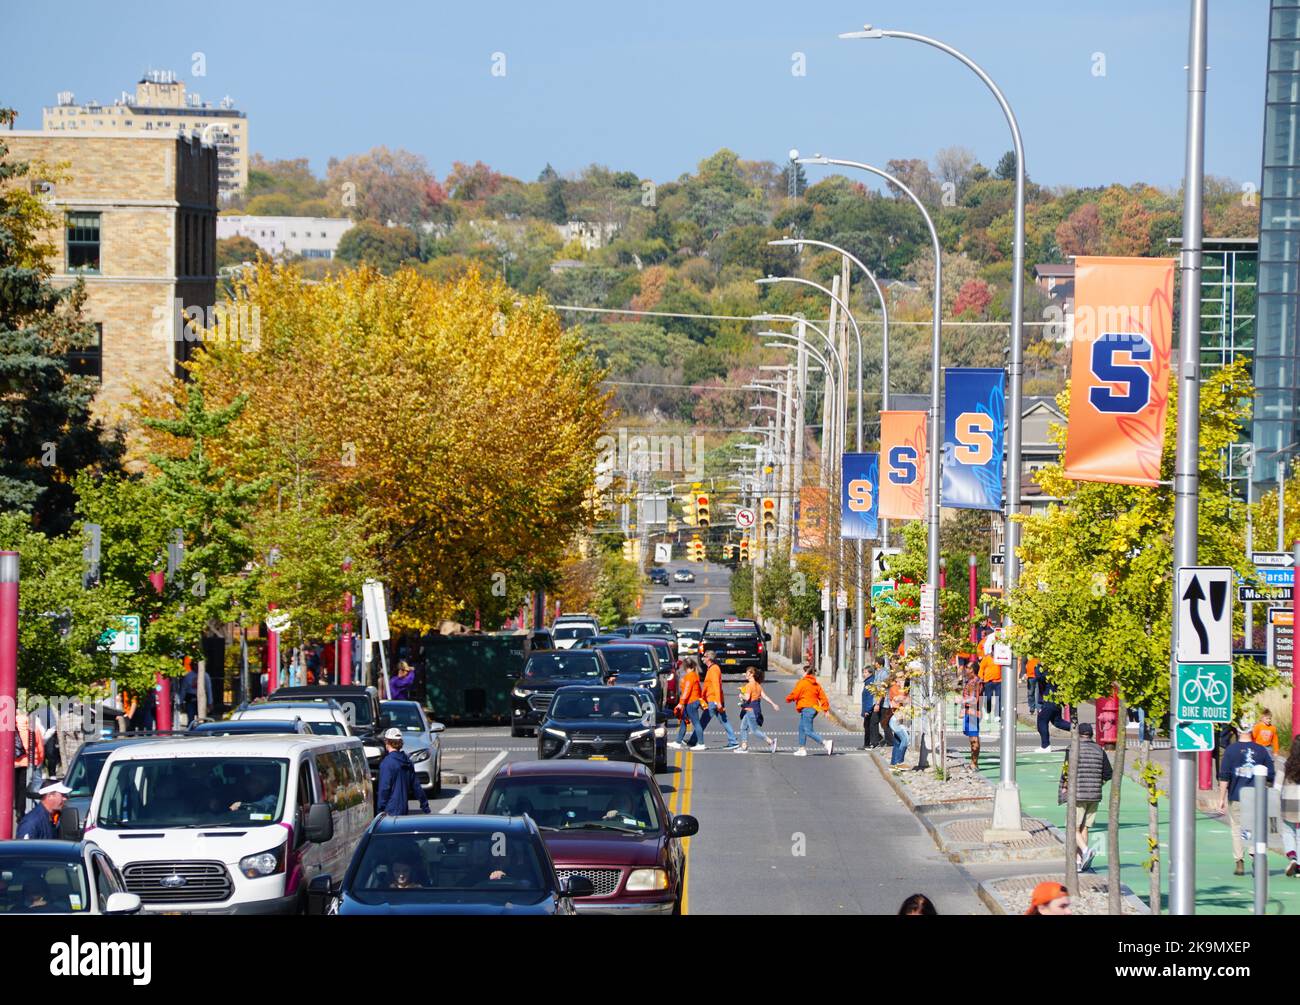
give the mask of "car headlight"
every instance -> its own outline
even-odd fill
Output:
[[[410,760],[414,763],[421,763],[428,760],[430,756],[430,752],[428,748],[423,748],[410,755]]]
[[[629,875],[625,887],[628,892],[644,892],[664,890],[669,889],[669,879],[666,871],[659,868],[650,868],[648,869],[634,869]]]
[[[629,739],[634,741],[645,737],[649,735],[654,731],[650,728],[646,728],[632,732],[629,737]]]
[[[655,728],[654,733],[657,738],[661,738],[666,737],[667,733],[667,727],[662,725]]]
[[[543,730],[544,733],[561,740],[567,740],[567,734],[563,731],[549,727],[545,727]]]
[[[512,691],[512,696],[519,698],[527,698],[532,692],[516,686]]]
[[[239,864],[240,871],[248,878],[259,878],[275,874],[283,871],[285,866],[285,851],[286,845],[283,844],[274,849],[246,856],[240,859]]]

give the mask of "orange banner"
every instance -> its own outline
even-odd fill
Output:
[[[798,517],[798,550],[813,550],[825,546],[826,525],[828,516],[828,491],[824,486],[802,486],[799,493],[800,511]]]
[[[1075,261],[1075,292],[1070,409],[1064,467],[1066,476],[1076,480],[1155,486],[1159,479],[1171,374],[1171,326],[1174,259],[1079,257]]]
[[[894,519],[923,519],[925,515],[926,461],[927,451],[927,411],[881,411],[880,485],[880,517]]]

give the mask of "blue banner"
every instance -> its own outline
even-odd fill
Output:
[[[845,539],[857,539],[874,540],[879,538],[879,466],[877,453],[844,453],[842,457],[841,492],[841,537]]]
[[[942,450],[942,476],[941,507],[1001,511],[1003,499],[1003,479],[1005,372],[1001,369],[971,368],[945,368],[944,436]]]

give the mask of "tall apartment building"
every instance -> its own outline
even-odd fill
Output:
[[[13,131],[2,134],[11,160],[60,164],[67,179],[44,188],[43,199],[63,220],[62,232],[49,237],[58,250],[52,282],[63,287],[83,278],[87,292],[85,317],[97,327],[98,343],[71,358],[72,371],[99,379],[102,387],[95,400],[95,412],[114,420],[137,387],[147,388],[184,374],[183,363],[215,312],[218,150],[196,137],[164,132],[100,134],[59,131]]]
[[[137,83],[134,97],[124,91],[114,104],[104,105],[92,100],[83,105],[76,103],[72,91],[58,93],[56,106],[43,108],[43,130],[76,130],[84,132],[175,133],[196,133],[205,140],[215,144],[218,152],[219,195],[225,199],[248,186],[249,126],[246,113],[234,109],[232,98],[226,97],[215,107],[202,101],[199,93],[186,93],[186,86],[171,71],[151,70]]]

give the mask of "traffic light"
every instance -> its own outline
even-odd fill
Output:
[[[683,520],[686,525],[691,526],[696,526],[696,519],[695,504],[692,498],[683,501]]]
[[[622,543],[623,557],[625,561],[631,562],[635,562],[635,547],[636,541],[633,539],[627,539]]]
[[[739,546],[739,559],[741,562],[745,562],[749,561],[750,556],[749,552],[750,542],[748,537],[743,537]]]
[[[696,495],[695,506],[695,511],[696,525],[702,527],[709,527],[711,524],[710,518],[709,495],[701,493]]]
[[[769,497],[764,497],[761,502],[761,510],[762,530],[764,537],[775,535],[777,528],[776,499]]]
[[[723,552],[724,560],[730,562],[733,558],[736,551],[736,546],[729,543],[724,545]]]
[[[700,562],[704,561],[704,553],[705,547],[703,542],[698,538],[694,538],[688,543],[687,552],[689,561]]]

